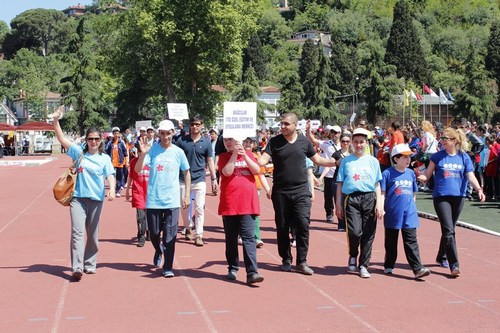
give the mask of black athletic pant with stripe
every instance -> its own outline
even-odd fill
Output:
[[[357,258],[359,253],[359,266],[369,267],[372,250],[372,246],[375,236],[377,221],[375,213],[376,195],[374,192],[355,192],[346,196],[344,203],[344,213],[347,226],[349,256]]]

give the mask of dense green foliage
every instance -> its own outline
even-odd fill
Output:
[[[330,122],[344,122],[353,111],[372,122],[398,114],[400,107],[396,98],[405,88],[421,92],[422,84],[452,92],[457,101],[453,109],[455,115],[486,121],[496,117],[500,67],[499,0],[303,0],[289,0],[290,11],[279,11],[276,7],[278,1],[210,0],[151,0],[117,1],[127,10],[112,10],[110,0],[97,0],[89,8],[84,20],[66,17],[59,11],[36,9],[21,13],[10,24],[10,30],[0,21],[0,45],[5,57],[0,63],[0,98],[12,101],[22,93],[28,103],[33,118],[44,118],[42,101],[48,91],[61,92],[64,100],[74,110],[62,125],[79,132],[88,125],[129,127],[137,120],[152,119],[156,123],[167,115],[166,103],[185,102],[192,114],[198,113],[206,117],[208,123],[213,121],[224,100],[256,100],[260,93],[259,86],[273,85],[281,89],[282,96],[277,106],[279,113],[294,111],[301,117],[317,117]],[[300,43],[290,41],[292,31],[318,30],[331,35],[331,48],[313,39]],[[260,119],[265,109],[272,110],[271,106],[259,103]],[[225,88],[225,93],[212,88],[217,85]],[[357,105],[346,107],[351,99]]]

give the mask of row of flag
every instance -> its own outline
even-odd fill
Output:
[[[423,91],[429,95],[435,97],[439,97],[440,101],[440,103],[445,104],[449,101],[455,101],[455,99],[454,99],[449,91],[447,91],[447,95],[445,95],[443,91],[439,88],[439,95],[438,95],[429,87],[425,84],[423,84]],[[404,107],[409,106],[409,99],[411,98],[418,101],[423,100],[423,97],[417,92],[416,94],[411,88],[410,91],[409,91],[405,89],[403,95],[404,103]]]

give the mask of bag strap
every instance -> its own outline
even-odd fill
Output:
[[[83,157],[83,150],[80,154],[78,159],[73,161],[72,166],[71,164],[70,168],[76,168],[78,164],[78,166],[79,166]]]

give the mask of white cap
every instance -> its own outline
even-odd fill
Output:
[[[146,127],[142,126],[143,127],[140,127],[139,131],[146,131]]]
[[[113,132],[117,131],[120,132],[120,128],[118,127],[113,127],[112,129],[112,133]]]
[[[148,125],[147,130],[151,130],[155,131],[155,128],[153,126],[149,126]]]
[[[335,131],[337,133],[341,133],[342,131],[340,127],[341,126],[335,125],[331,127],[331,130]]]
[[[164,120],[159,123],[158,131],[162,130],[165,131],[175,130],[174,129],[174,124],[169,120]]]
[[[352,136],[361,135],[368,137],[369,137],[370,132],[367,130],[361,127],[359,127],[353,130]]]
[[[413,154],[413,153],[407,144],[399,144],[394,146],[391,152],[391,157],[401,154],[402,155],[409,155]]]

